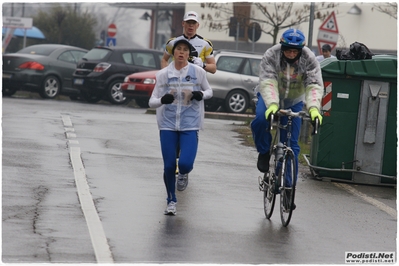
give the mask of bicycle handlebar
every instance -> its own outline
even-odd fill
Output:
[[[269,131],[273,129],[273,125],[272,124],[275,118],[274,119],[275,114],[277,116],[283,116],[300,117],[304,120],[311,121],[309,114],[306,114],[308,113],[304,111],[294,112],[290,109],[281,109],[277,111],[276,114],[272,113],[270,115]],[[312,135],[318,134],[319,120],[317,117],[314,122],[312,122],[313,128]]]

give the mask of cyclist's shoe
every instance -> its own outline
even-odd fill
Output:
[[[182,191],[185,190],[188,184],[188,174],[180,174],[179,172],[177,180],[177,189],[178,191]]]
[[[258,157],[257,166],[258,170],[261,172],[265,173],[269,171],[269,169],[270,153],[268,152],[264,154],[259,153]]]
[[[176,202],[172,201],[170,202],[169,202],[165,211],[164,212],[165,215],[176,215]]]

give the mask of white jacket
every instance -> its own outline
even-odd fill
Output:
[[[273,103],[277,104],[280,108],[288,108],[301,101],[305,101],[308,111],[311,107],[315,107],[320,111],[322,98],[324,89],[320,66],[319,62],[317,61],[313,52],[308,47],[303,47],[301,56],[298,61],[290,65],[286,61],[282,59],[281,48],[281,44],[277,44],[267,50],[261,60],[259,72],[259,84],[258,89],[267,107]]]
[[[165,68],[156,73],[156,84],[149,101],[149,106],[156,109],[158,128],[161,130],[186,131],[191,130],[198,130],[203,128],[203,124],[205,111],[204,104],[204,100],[213,97],[213,92],[206,78],[206,74],[205,70],[195,65],[190,63],[180,70],[176,70],[174,60]],[[174,95],[175,99],[172,104],[161,104],[161,97],[168,93]],[[200,101],[195,100],[191,100],[192,95],[192,91],[202,91],[204,99]]]

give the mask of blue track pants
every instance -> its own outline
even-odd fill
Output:
[[[176,177],[175,173],[176,169],[176,159],[178,155],[179,148],[180,146],[180,153],[178,166],[180,174],[187,174],[192,171],[198,148],[198,130],[190,131],[180,131],[160,130],[160,136],[161,150],[164,163],[164,173],[163,177],[167,193],[167,202],[173,201],[177,202],[175,190],[176,190]]]

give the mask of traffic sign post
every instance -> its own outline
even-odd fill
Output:
[[[117,32],[117,28],[115,24],[113,24],[113,23],[109,25],[107,31],[108,36],[106,40],[106,44],[104,45],[111,47],[116,46],[116,39],[115,37]]]
[[[319,50],[319,54],[322,54],[322,50],[321,48],[324,44],[328,44],[330,45],[332,49],[334,49],[337,43],[339,35],[338,27],[336,19],[335,14],[333,11],[322,24],[319,28],[319,31],[317,41]]]
[[[3,17],[3,27],[6,28],[23,28],[25,29],[32,28],[33,24],[33,20],[32,18],[18,17]]]
[[[107,33],[109,37],[115,37],[117,32],[117,28],[115,24],[114,25],[113,23],[109,25],[108,28]]]
[[[33,24],[33,19],[31,18],[19,17],[3,17],[3,28],[7,28],[7,30],[4,38],[2,42],[2,53],[5,53],[6,49],[10,42],[16,28],[22,28],[26,30],[32,28]],[[25,48],[26,38],[26,34],[24,37],[24,46]]]
[[[117,46],[116,45],[116,38],[112,38],[108,37],[106,41],[106,46],[111,47]]]

